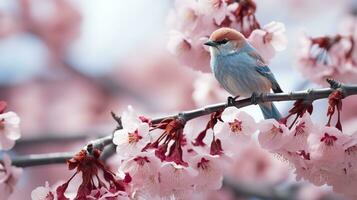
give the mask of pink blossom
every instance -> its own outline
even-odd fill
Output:
[[[302,118],[298,118],[296,122],[295,122],[290,130],[291,132],[291,139],[284,147],[285,150],[292,151],[292,152],[304,150],[306,151],[308,148],[308,142],[307,144],[308,137],[314,130],[316,128],[312,121],[309,113],[305,113]]]
[[[15,167],[11,165],[11,161],[10,157],[6,154],[5,155],[4,153],[2,162],[0,162],[0,190],[1,198],[6,199],[9,197],[14,190],[14,188],[18,181],[22,172],[22,168]]]
[[[302,117],[297,119],[292,125],[288,142],[284,145],[276,144],[279,148],[274,148],[274,152],[278,153],[282,158],[294,166],[297,180],[307,180],[315,185],[320,186],[325,184],[333,186],[333,190],[337,192],[342,193],[353,199],[356,195],[353,185],[356,185],[357,171],[355,168],[357,159],[356,135],[352,133],[352,136],[342,133],[338,128],[312,123],[309,114],[305,113]],[[284,137],[275,136],[281,140],[284,141]],[[262,139],[258,137],[260,143]],[[268,146],[264,148],[270,148]]]
[[[262,184],[272,184],[280,182],[286,179],[289,173],[288,167],[275,155],[274,155],[260,147],[257,142],[253,141],[243,148],[237,147],[237,152],[231,157],[232,161],[228,164],[226,166],[224,173],[226,177],[232,177],[235,181],[243,183]]]
[[[280,154],[282,155],[284,159],[288,160],[290,164],[292,164],[295,168],[296,180],[300,181],[301,180],[308,180],[314,184],[317,185],[322,185],[326,182],[326,178],[325,177],[326,173],[322,173],[325,172],[321,170],[320,171],[319,166],[314,165],[314,163],[311,159],[310,153],[308,152],[303,151],[293,152],[285,151]]]
[[[285,49],[287,45],[287,39],[284,33],[285,31],[285,25],[282,23],[273,21],[266,25],[261,29],[257,29],[252,32],[248,39],[250,43],[254,46],[266,62],[269,62],[274,56],[276,51],[281,51]]]
[[[319,164],[325,164],[332,168],[334,165],[344,160],[344,151],[343,144],[349,140],[348,136],[342,133],[337,128],[333,127],[326,127],[324,126],[317,129],[312,133],[308,139],[309,144],[311,153],[311,158],[322,163]]]
[[[269,119],[263,121],[258,124],[258,128],[260,132],[258,136],[258,140],[261,146],[266,149],[268,150],[272,150],[272,151],[281,149],[291,138],[290,136],[291,134],[288,128],[284,125],[273,119]]]
[[[159,179],[161,196],[169,196],[173,194],[176,196],[181,196],[185,194],[183,193],[189,193],[193,191],[194,189],[194,178],[197,176],[198,172],[191,167],[186,167],[179,165],[178,165],[173,162],[165,162],[162,166],[159,171],[160,175]]]
[[[242,32],[245,36],[249,36],[252,31],[260,27],[255,17],[256,6],[253,1],[247,1],[240,3],[234,1],[218,0],[198,0],[196,1],[176,0],[175,7],[168,17],[168,25],[171,30],[170,32],[168,46],[169,51],[176,55],[181,63],[186,66],[205,72],[209,72],[209,53],[203,44],[208,38],[213,31],[220,27],[229,27],[237,29]]]
[[[356,37],[351,34],[347,34],[338,34],[331,36],[324,36],[312,38],[306,37],[302,37],[299,54],[298,53],[299,61],[298,69],[302,72],[302,74],[312,81],[321,84],[326,84],[324,79],[331,78],[340,81],[350,83],[355,83],[354,81],[357,74],[357,70],[356,69],[357,63],[355,59],[356,50],[355,45],[356,41]]]
[[[34,189],[31,193],[31,199],[34,200],[52,200],[57,199],[56,195],[56,191],[55,193],[49,186],[49,184],[46,180],[45,186],[40,186]]]
[[[139,189],[139,188],[147,190],[148,190],[154,193],[155,189],[154,187],[158,185],[159,177],[159,170],[161,165],[160,160],[152,153],[154,152],[143,152],[130,159],[126,160],[120,165],[119,170],[125,173],[129,173],[132,178],[132,180],[131,184],[132,184],[134,188]]]
[[[127,193],[122,191],[113,191],[106,189],[108,188],[103,187],[102,188],[96,189],[91,191],[91,194],[86,197],[86,199],[91,200],[89,199],[96,200],[109,200],[107,199],[114,200],[129,200],[131,199]]]
[[[216,133],[216,136],[222,140],[222,144],[224,149],[229,150],[236,151],[236,147],[237,145],[241,146],[249,143],[250,137],[255,133],[257,129],[257,125],[254,119],[249,115],[243,111],[239,111],[236,107],[229,107],[224,110],[221,116],[222,122],[218,121],[218,122],[214,128],[214,132]]]
[[[90,193],[86,198],[87,199],[100,200],[105,200],[109,199],[116,200],[130,200],[130,199],[127,193],[122,191],[115,191],[111,189],[108,190],[107,188],[103,187],[97,189],[93,189]],[[31,199],[34,200],[55,200],[59,199],[57,196],[56,191],[55,191],[50,187],[48,182],[46,181],[45,187],[41,186],[40,186],[34,189],[31,193]],[[76,194],[73,194],[73,199],[75,195]]]
[[[347,168],[347,170],[351,170],[350,169],[357,173],[357,132],[355,132],[346,143],[343,144],[343,147],[345,155],[345,161]]]
[[[263,30],[265,30],[267,34],[266,42],[268,42],[273,46],[276,51],[281,51],[285,49],[287,45],[287,41],[288,43],[285,33],[285,25],[282,23],[273,21],[263,27]]]
[[[204,128],[205,123],[207,123],[208,118],[206,117],[202,117],[204,118],[199,118],[191,120],[186,124],[184,131],[186,137],[189,142],[187,144],[186,149],[190,152],[186,152],[186,156],[190,156],[192,159],[195,155],[200,154],[209,154],[210,151],[208,143],[209,145],[213,139],[214,134],[212,129],[208,129],[206,132],[205,137],[201,139],[203,140],[197,141],[197,139]]]
[[[11,149],[14,145],[16,140],[20,138],[21,136],[19,127],[20,119],[16,113],[12,112],[8,112],[0,114],[0,150],[7,150]]]
[[[220,162],[225,162],[219,157],[221,156],[203,155],[196,155],[191,162],[191,163],[193,167],[198,173],[197,177],[195,177],[195,190],[199,191],[216,190],[220,189],[222,185],[223,175],[223,167],[224,165]]]
[[[170,35],[170,40],[169,40],[167,45],[169,52],[178,56],[183,56],[183,54],[191,49],[191,45],[187,38],[180,32],[176,31],[171,31],[169,37]]]
[[[197,3],[197,11],[202,14],[207,16],[212,15],[213,19],[216,24],[220,24],[223,22],[227,15],[228,7],[227,1],[217,0],[198,0]],[[209,19],[210,21],[210,16]]]
[[[87,145],[87,148],[82,150],[76,154],[70,159],[66,162],[70,171],[76,169],[76,171],[67,181],[60,185],[56,189],[56,193],[59,199],[68,199],[65,194],[71,181],[73,183],[73,179],[76,175],[81,174],[82,178],[81,182],[75,194],[75,199],[85,199],[87,196],[92,194],[92,191],[102,191],[101,188],[106,188],[111,194],[115,194],[119,191],[126,191],[126,188],[131,181],[132,180],[129,174],[125,174],[124,179],[119,179],[116,174],[111,171],[99,158],[101,154],[101,151],[91,145]],[[105,195],[107,194],[100,193],[98,195]]]
[[[117,145],[117,151],[121,156],[126,157],[135,155],[141,152],[146,145],[150,142],[149,127],[148,123],[142,122],[131,107],[129,106],[127,111],[122,114],[122,122],[123,128],[114,132],[113,143]]]

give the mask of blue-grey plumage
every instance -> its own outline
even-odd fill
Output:
[[[232,29],[226,28],[222,28],[212,34],[210,40],[206,44],[210,46],[211,60],[211,68],[214,75],[223,88],[234,96],[250,97],[254,93],[268,93],[272,88],[274,92],[283,92],[269,68],[264,62],[257,52],[245,39],[240,33]],[[274,118],[278,120],[282,117],[274,104],[270,103],[259,104],[262,111],[264,118]]]

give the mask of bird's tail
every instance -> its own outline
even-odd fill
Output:
[[[261,110],[265,119],[268,119],[273,118],[277,120],[280,120],[282,118],[280,113],[278,109],[276,108],[274,104],[269,102],[270,103],[259,104]]]

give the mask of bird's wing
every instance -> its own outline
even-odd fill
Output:
[[[258,66],[267,66],[267,65],[264,61],[262,57],[256,52],[256,50],[252,51],[251,51],[247,53],[248,55],[249,56],[255,60],[256,60],[257,67]]]
[[[256,52],[254,51],[252,51],[247,53],[250,57],[256,60],[256,62],[257,66],[255,68],[257,72],[268,79],[272,84],[272,88],[275,94],[276,93],[281,93],[283,92],[275,78],[273,74],[270,70],[268,66],[264,61],[260,55]]]

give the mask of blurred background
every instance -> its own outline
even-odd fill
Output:
[[[159,0],[153,2],[145,0],[108,0],[104,1],[84,0],[0,0],[0,99],[8,102],[10,109],[18,113],[21,118],[22,140],[16,145],[12,154],[40,153],[78,150],[78,144],[82,144],[87,139],[111,133],[115,124],[110,115],[110,110],[119,113],[131,104],[138,112],[151,116],[158,116],[198,107],[207,103],[199,100],[205,97],[204,88],[198,79],[202,73],[181,65],[173,55],[168,52],[166,46],[168,34],[167,17],[175,1]],[[299,90],[317,86],[306,81],[295,68],[299,36],[304,35],[317,36],[337,33],[344,20],[349,17],[357,6],[356,1],[346,0],[257,0],[257,18],[262,25],[274,20],[284,22],[289,42],[286,50],[277,54],[270,65],[284,91]],[[14,193],[13,199],[19,199],[30,192],[35,186],[42,185],[48,179],[51,184],[58,180],[58,175],[51,173],[66,168],[62,166],[38,167],[27,170],[17,189],[23,193]],[[255,106],[246,109],[259,120],[263,117]],[[279,103],[278,107],[286,113],[291,103]],[[326,104],[322,101],[316,107],[325,109]],[[316,115],[314,119],[325,118],[324,116]],[[37,176],[45,171],[47,176]],[[214,98],[224,101],[226,98]]]

